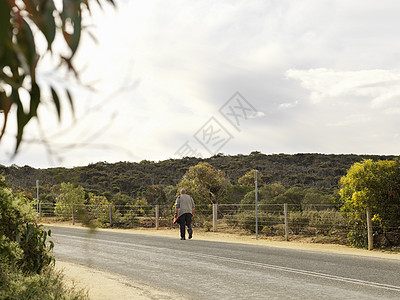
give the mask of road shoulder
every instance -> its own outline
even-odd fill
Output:
[[[95,300],[112,300],[117,299],[121,300],[128,299],[142,300],[157,299],[186,299],[181,296],[175,295],[168,291],[164,291],[157,288],[145,285],[134,281],[124,276],[73,263],[57,260],[56,265],[56,269],[62,271],[64,275],[64,281],[67,285],[76,287],[88,291],[89,298]]]

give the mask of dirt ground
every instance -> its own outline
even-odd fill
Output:
[[[110,273],[76,264],[60,261],[56,261],[56,267],[62,270],[68,283],[87,290],[90,298],[94,300],[113,299],[184,299],[177,295],[135,282],[120,275]],[[297,249],[312,251],[318,251],[354,255],[396,259],[400,259],[400,254],[376,250],[371,251],[360,249],[351,248],[343,245],[330,244],[310,243],[309,240],[295,241],[279,241],[262,238],[256,240],[254,236],[223,233],[219,232],[205,232],[198,230],[193,235],[194,239],[214,241],[221,241],[235,243],[243,243],[264,246]],[[151,229],[99,229],[97,230],[117,231],[129,233],[141,234],[179,238],[179,229],[163,229],[159,230]],[[71,225],[66,225],[52,224],[52,226],[73,226]]]

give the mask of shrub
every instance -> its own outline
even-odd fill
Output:
[[[297,235],[298,234],[306,227],[309,225],[309,220],[308,216],[304,213],[302,212],[298,212],[294,211],[289,213],[288,220],[289,229],[293,231],[293,233]]]
[[[0,203],[0,260],[9,262],[18,266],[25,272],[34,272],[39,273],[42,269],[53,261],[53,257],[51,251],[54,245],[51,241],[48,243],[47,237],[51,235],[51,231],[46,231],[42,225],[38,225],[36,221],[36,213],[33,208],[24,198],[21,194],[14,195],[11,190],[5,187],[4,180],[0,178],[0,199],[2,200]]]
[[[37,217],[31,203],[27,202],[21,194],[13,194],[11,189],[7,188],[3,178],[0,175],[0,293],[0,299],[88,299],[88,296],[84,292],[66,288],[62,281],[62,274],[55,271],[51,263],[55,261],[52,254],[53,242],[47,239],[52,234],[50,230],[46,231],[43,226],[36,223]]]
[[[129,210],[129,211],[119,218],[118,225],[124,228],[131,228],[136,227],[140,225],[140,222],[138,218],[137,219],[137,215],[134,210]]]
[[[347,236],[349,243],[351,246],[359,248],[365,248],[368,244],[368,236],[366,231],[365,228],[361,227],[354,227],[354,228],[350,230]]]
[[[345,176],[341,178],[338,203],[346,218],[351,226],[351,230],[349,233],[349,240],[350,244],[367,246],[364,237],[366,221],[365,223],[365,213],[366,209],[370,209],[374,223],[374,228],[380,233],[386,234],[397,230],[400,226],[400,160],[384,160],[374,161],[370,159],[352,165]]]
[[[89,203],[86,207],[87,215],[90,220],[95,220],[98,226],[102,227],[106,227],[106,225],[110,223],[110,209],[115,212],[115,208],[113,204],[108,201],[106,197],[102,196],[97,196],[91,193],[89,193]]]
[[[332,230],[342,228],[345,226],[345,221],[341,212],[336,211],[332,209],[328,209],[320,211],[311,210],[304,212],[304,215],[308,216],[309,220],[309,225],[315,228],[318,234],[328,235]]]
[[[229,216],[225,216],[224,220],[229,226],[238,228],[246,230],[253,233],[255,232],[256,220],[255,211],[243,211],[245,212],[240,212],[234,215]],[[258,212],[258,222],[257,226],[258,228],[258,232],[262,231],[264,227],[269,226],[273,226],[280,223],[280,218],[273,214],[262,212]]]
[[[54,268],[50,266],[45,267],[40,274],[27,274],[17,267],[4,263],[0,263],[0,299],[59,299],[82,300],[89,299],[86,291],[73,288],[67,288],[63,282],[63,276],[61,272],[54,270]]]
[[[80,186],[75,187],[72,183],[62,183],[60,189],[58,196],[56,198],[55,211],[55,215],[65,220],[70,220],[72,217],[72,209],[74,209],[74,214],[79,216],[82,212],[78,209],[82,209],[85,199],[85,194],[84,189]]]

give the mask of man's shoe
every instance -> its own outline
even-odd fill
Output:
[[[181,237],[181,240],[185,240],[185,237]]]
[[[192,239],[192,234],[189,234],[189,235],[188,239]]]

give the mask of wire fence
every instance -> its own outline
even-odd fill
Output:
[[[349,238],[354,246],[365,246],[368,241],[368,248],[373,249],[373,239],[377,240],[383,233],[373,229],[383,229],[378,220],[373,220],[371,211],[341,211],[333,204],[320,204],[259,204],[256,209],[255,204],[204,204],[196,206],[193,226],[206,231],[213,231],[246,232],[252,234],[270,236],[283,236],[287,241],[291,237],[300,235],[337,237],[343,239]],[[154,228],[158,229],[162,227],[170,228],[178,226],[173,224],[173,218],[175,210],[174,205],[102,205],[47,203],[40,203],[36,207],[41,218],[50,218],[62,221],[77,222],[90,222],[99,227],[128,228]],[[396,222],[394,227],[385,227],[383,234],[385,241],[378,241],[378,245],[387,242],[391,245],[400,245],[400,222]],[[393,213],[396,221],[400,213],[400,206],[392,206],[384,209]],[[353,220],[357,214],[357,223]]]
[[[206,230],[241,229],[246,231],[263,233],[269,235],[281,235],[285,228],[285,223],[289,230],[289,234],[312,233],[328,234],[335,230],[346,230],[349,224],[338,209],[333,205],[320,204],[298,205],[287,204],[287,212],[285,216],[285,205],[279,204],[258,204],[256,217],[255,205],[237,204],[225,204],[211,205],[197,205],[193,222],[195,227],[200,227]],[[175,208],[171,205],[127,205],[123,206],[109,205],[59,204],[51,203],[40,203],[38,209],[41,217],[53,217],[65,221],[78,222],[87,219],[96,220],[98,226],[105,227],[171,227]]]

